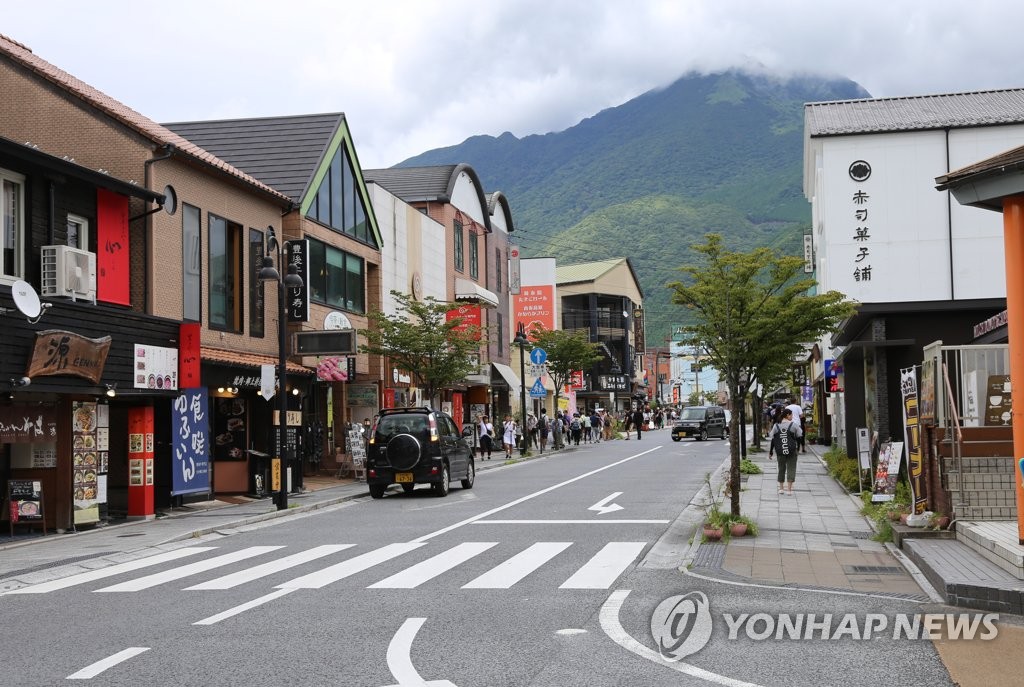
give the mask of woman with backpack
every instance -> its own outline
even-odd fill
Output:
[[[795,478],[797,457],[799,452],[799,440],[802,435],[802,431],[798,422],[794,421],[792,409],[783,408],[781,412],[781,420],[773,425],[768,437],[769,445],[769,460],[774,452],[778,460],[778,495],[784,494],[793,495],[793,485]]]
[[[579,414],[573,414],[573,417],[569,425],[571,440],[577,447],[580,442],[582,431],[582,425],[580,419]]]

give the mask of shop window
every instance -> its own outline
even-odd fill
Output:
[[[0,217],[2,217],[2,264],[0,264],[0,279],[7,278],[6,282],[25,277],[24,254],[27,237],[24,212],[24,177],[0,168]]]
[[[366,210],[359,189],[358,182],[351,159],[344,147],[338,147],[307,211],[306,216],[337,231],[377,247],[368,223]]]
[[[242,333],[243,272],[242,267],[242,226],[211,214],[209,214],[209,328]]]

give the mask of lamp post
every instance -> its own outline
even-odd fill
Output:
[[[290,288],[301,288],[303,283],[294,265],[288,264],[287,273],[283,278],[274,265],[273,257],[267,253],[262,260],[262,266],[257,278],[262,282],[276,282],[278,293],[278,344],[279,348],[278,369],[278,456],[280,464],[280,488],[276,502],[277,510],[284,510],[288,508],[287,475],[287,398],[286,387],[287,365],[287,321],[286,290]],[[268,228],[268,236],[267,243],[268,253],[277,253],[277,265],[282,265],[286,255],[283,244],[277,240],[273,226]]]
[[[521,456],[525,455],[527,439],[526,418],[526,398],[525,357],[525,347],[529,344],[524,325],[521,321],[517,326],[517,332],[512,344],[518,345],[520,352],[520,374],[521,428],[523,435],[523,439],[520,446],[520,452]]]

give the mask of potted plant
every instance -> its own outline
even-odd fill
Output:
[[[941,513],[936,513],[932,515],[929,523],[931,528],[937,530],[945,530],[950,525],[950,517]]]
[[[727,517],[724,516],[719,507],[710,479],[710,473],[706,473],[705,477],[705,481],[710,497],[710,503],[705,506],[706,517],[703,527],[703,534],[706,541],[719,541],[723,536]]]

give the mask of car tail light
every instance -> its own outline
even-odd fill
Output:
[[[373,469],[369,469],[368,472],[368,476],[371,477],[377,477],[377,474],[375,470]]]
[[[439,470],[439,468],[435,466],[431,468],[431,474],[438,474]]]
[[[430,438],[430,442],[439,442],[439,437],[436,420],[432,413],[428,415]]]

